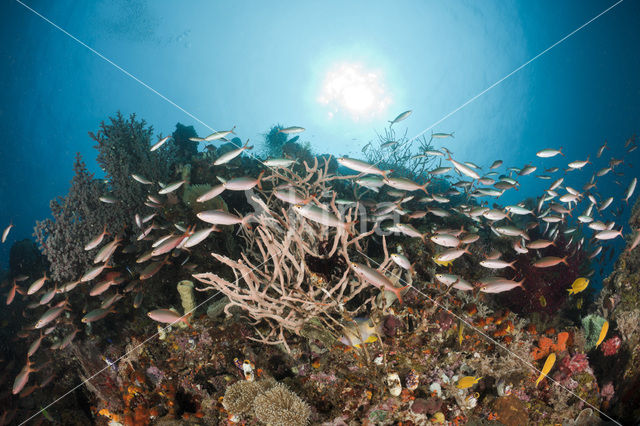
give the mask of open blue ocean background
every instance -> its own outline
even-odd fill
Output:
[[[89,131],[97,131],[100,122],[119,111],[137,114],[165,136],[173,131],[177,122],[194,126],[201,135],[209,132],[205,125],[218,130],[237,126],[238,136],[258,143],[274,123],[305,126],[303,138],[315,152],[358,157],[362,148],[400,112],[411,109],[414,114],[396,127],[411,137],[420,133],[615,3],[611,1],[542,2],[484,1],[322,2],[214,2],[196,1],[181,5],[168,1],[97,1],[93,2],[25,0],[1,2],[0,153],[0,227],[15,224],[6,243],[0,246],[0,266],[6,270],[12,243],[32,236],[34,222],[49,216],[49,200],[68,191],[75,152],[80,152],[91,170],[100,176]],[[640,33],[637,29],[640,3],[626,0],[435,126],[434,131],[455,132],[455,138],[441,143],[457,155],[486,168],[497,158],[509,165],[541,164],[535,153],[542,148],[562,146],[566,156],[545,161],[544,166],[563,166],[569,161],[584,159],[607,140],[611,148],[605,157],[625,158],[625,181],[619,186],[614,175],[599,182],[599,195],[621,197],[631,176],[638,174],[640,151],[625,155],[622,143],[640,129]],[[317,101],[327,74],[335,65],[347,63],[375,72],[384,90],[385,108],[373,117],[357,117]],[[549,182],[531,178],[499,202],[506,204],[540,192]],[[616,222],[626,224],[627,210]]]

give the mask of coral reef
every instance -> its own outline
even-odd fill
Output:
[[[256,418],[261,422],[267,425],[280,426],[296,426],[308,424],[310,413],[310,409],[308,405],[287,387],[281,383],[277,383],[268,390],[256,396],[253,402],[253,408]]]
[[[115,219],[114,209],[105,209],[99,198],[101,194],[106,193],[106,185],[87,171],[86,165],[78,152],[74,165],[74,174],[69,191],[66,197],[60,197],[51,201],[50,206],[53,218],[37,222],[34,232],[41,251],[47,258],[50,264],[50,275],[54,280],[64,281],[77,279],[90,264],[92,259],[95,255],[83,249],[84,245],[103,230],[105,224],[109,224],[109,228],[116,232],[117,228],[111,225]]]

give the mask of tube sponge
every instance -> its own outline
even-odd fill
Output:
[[[196,304],[194,294],[194,285],[192,281],[187,280],[183,280],[178,283],[177,288],[180,295],[182,307],[183,307],[185,315],[194,311],[196,307]]]

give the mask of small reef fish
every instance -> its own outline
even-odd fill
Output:
[[[289,135],[290,134],[295,134],[304,132],[306,129],[302,127],[296,126],[290,126],[292,127],[288,127],[278,130],[278,133],[281,133]]]
[[[345,167],[356,171],[361,173],[372,174],[380,175],[384,177],[389,173],[391,173],[391,170],[384,171],[380,169],[375,166],[360,160],[345,157],[341,157],[337,159],[339,164]]]
[[[199,212],[196,216],[200,219],[208,223],[215,225],[233,225],[240,224],[245,227],[247,227],[249,222],[253,217],[252,215],[248,215],[244,217],[240,217],[222,210],[209,210],[207,211]]]
[[[30,373],[38,371],[38,370],[31,367],[32,364],[28,357],[26,364],[20,372],[16,377],[13,384],[12,393],[15,395],[21,392],[21,391],[28,382]]]
[[[214,132],[204,138],[202,138],[202,142],[203,141],[209,142],[221,139],[225,137],[230,134],[235,134],[234,131],[236,127],[235,125],[231,130]]]
[[[536,388],[545,376],[546,377],[555,363],[556,359],[556,355],[555,353],[550,353],[545,361],[544,365],[538,378],[536,381]]]
[[[610,240],[622,235],[622,227],[619,231],[611,230],[606,229],[596,233],[594,237],[599,240]]]
[[[533,262],[532,265],[539,268],[543,268],[552,267],[561,263],[562,263],[568,266],[567,260],[566,256],[562,258],[557,257],[553,256],[547,256],[549,257],[544,257]]]
[[[605,338],[607,334],[609,327],[609,321],[605,320],[601,328],[598,339],[595,346],[597,348],[602,342]]]
[[[586,159],[588,160],[580,161],[575,161],[568,164],[568,167],[571,169],[579,169],[583,168],[586,164],[590,164],[589,158]]]
[[[293,210],[305,218],[324,225],[327,226],[341,228],[348,231],[353,224],[353,222],[344,222],[332,213],[312,204],[303,205],[299,204],[293,206]]]
[[[490,169],[495,169],[500,167],[503,163],[503,161],[501,160],[495,160],[490,167]]]
[[[223,191],[224,193],[225,188],[224,184],[220,184],[215,186],[211,189],[197,198],[196,201],[199,202],[205,202],[214,198],[221,194]]]
[[[449,156],[448,161],[450,161],[459,172],[465,175],[474,179],[480,179],[480,175],[474,170],[468,166],[466,165],[453,160],[451,156]]]
[[[258,178],[246,177],[239,177],[233,178],[223,183],[224,188],[228,190],[237,191],[243,191],[251,189],[257,186],[261,190],[262,188],[261,181],[265,171],[261,171]]]
[[[168,136],[163,138],[156,143],[150,147],[150,151],[152,152],[158,149],[172,137],[170,136]]]
[[[43,286],[45,282],[48,278],[45,271],[44,276],[33,282],[29,288],[28,289],[26,294],[31,295],[37,292]]]
[[[540,151],[536,153],[537,156],[541,158],[550,158],[555,156],[559,154],[564,156],[565,155],[561,152],[562,148],[558,149],[545,149]]]
[[[406,270],[413,271],[413,267],[409,260],[403,255],[398,253],[392,253],[390,256],[393,261],[399,266]]]
[[[211,232],[216,231],[220,231],[214,226],[194,232],[191,236],[190,235],[182,247],[188,248],[192,247],[198,244],[203,241],[209,236]]]
[[[513,268],[511,269],[516,270],[515,266],[514,265],[517,261],[518,260],[514,260],[514,261],[510,263],[499,259],[491,260],[487,259],[479,262],[481,266],[491,269],[502,269],[508,267]]]
[[[391,127],[394,123],[395,124],[404,120],[410,116],[412,112],[412,110],[408,110],[401,113],[397,116],[393,120],[389,121]]]
[[[482,379],[482,377],[468,376],[466,376],[459,379],[456,385],[457,389],[466,389],[471,387]]]
[[[354,318],[355,325],[351,321],[344,329],[344,335],[338,340],[345,345],[350,346],[359,347],[364,343],[371,343],[377,341],[376,330],[377,332],[375,325],[367,318]]]
[[[635,190],[637,183],[637,179],[638,178],[634,177],[631,182],[625,194],[625,196],[624,201],[628,203],[628,201],[633,194]],[[3,241],[4,243],[4,239],[3,237]]]
[[[155,321],[170,324],[174,324],[180,322],[190,326],[188,319],[188,315],[183,316],[178,313],[168,309],[157,309],[147,313],[148,317]]]
[[[605,141],[605,142],[599,149],[597,154],[597,158],[600,158],[602,154],[607,147],[607,141]]]
[[[147,185],[153,184],[154,183],[150,181],[141,176],[136,174],[133,174],[131,175],[133,179],[142,184]]]
[[[109,204],[113,204],[117,202],[117,199],[111,196],[107,196],[100,196],[99,199],[102,202]]]
[[[456,132],[452,132],[450,133],[433,133],[431,134],[431,138],[437,139],[450,138],[454,138],[454,133]]]
[[[182,181],[179,181],[168,184],[158,191],[158,194],[162,194],[162,195],[170,193],[176,190],[182,186],[186,181],[184,180],[180,180]]]
[[[428,192],[426,188],[429,182],[425,183],[424,185],[420,185],[410,180],[405,178],[395,177],[385,177],[383,180],[385,184],[393,188],[405,191],[410,191],[423,190],[428,196]]]
[[[106,309],[98,308],[91,311],[87,314],[81,319],[81,322],[86,323],[97,321],[104,318],[105,317],[110,313],[114,313],[113,307]]]
[[[6,242],[8,236],[10,231],[14,225],[13,224],[11,221],[10,223],[4,230],[2,234],[2,237],[1,242],[4,243]]]
[[[394,293],[400,303],[403,304],[402,294],[401,292],[409,286],[401,287],[395,287],[389,279],[380,272],[365,265],[354,262],[351,262],[350,266],[353,271],[367,282],[379,289]]]
[[[104,236],[108,234],[106,230],[106,225],[105,223],[102,233],[95,237],[85,245],[84,250],[87,251],[91,250],[95,248],[99,245],[100,245],[103,240]]]
[[[263,162],[264,165],[268,167],[279,168],[285,168],[290,166],[296,163],[298,161],[285,158],[274,158],[272,159],[268,159]]]
[[[573,282],[572,287],[568,289],[569,295],[576,294],[586,289],[590,281],[588,278],[578,278]]]
[[[448,267],[452,265],[453,264],[453,260],[447,261],[443,261],[437,258],[437,256],[432,257],[433,262],[441,266]]]
[[[244,146],[230,151],[222,155],[215,160],[213,164],[216,165],[220,165],[225,164],[232,160],[241,154],[245,150],[249,150],[253,149],[253,146],[248,146],[249,141],[248,139]]]
[[[480,280],[480,291],[486,293],[499,293],[512,290],[517,287],[523,288],[524,279],[519,282],[509,280],[505,278],[499,277],[491,277]]]
[[[42,328],[60,316],[66,307],[64,306],[56,306],[50,309],[43,314],[33,327],[36,329]]]

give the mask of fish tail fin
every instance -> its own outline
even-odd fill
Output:
[[[562,258],[562,263],[563,263],[567,266],[569,266],[567,261],[567,257],[569,256],[564,256],[566,257]]]
[[[236,133],[234,131],[236,127],[236,125],[234,125],[231,130],[230,132],[235,135]]]
[[[509,263],[509,267],[513,269],[513,270],[517,270],[517,268],[513,265],[518,261],[516,260],[512,261],[514,262]]]
[[[254,217],[254,215],[253,214],[249,214],[244,217],[243,218],[241,222],[241,226],[248,228],[246,229],[250,229],[252,228],[250,224],[249,223]]]
[[[563,147],[560,147],[558,150],[558,151],[562,156],[566,156],[565,155],[562,151]]]
[[[570,289],[567,289],[569,295],[575,294],[573,288],[568,288]]]
[[[406,285],[408,286],[401,287],[397,287],[393,290],[392,291],[395,295],[400,303],[400,304],[404,304],[402,295],[402,291],[406,290],[408,288],[412,286],[410,285]]]
[[[262,191],[262,187],[261,180],[262,179],[265,172],[265,170],[262,170],[259,175],[257,179],[257,185],[260,191],[261,189]]]
[[[450,136],[453,138],[455,138],[454,133],[455,135],[455,132],[451,132]]]
[[[394,170],[393,169],[389,169],[389,170],[382,171],[382,174],[383,178],[387,179],[388,178],[387,175],[391,173],[393,173]]]

